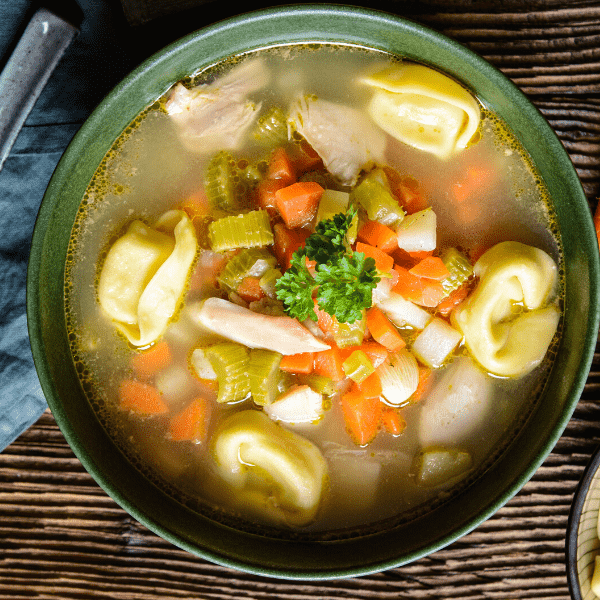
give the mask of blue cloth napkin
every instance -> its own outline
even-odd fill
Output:
[[[132,65],[121,43],[124,20],[120,7],[96,0],[78,0],[84,16],[79,36],[69,47],[30,114],[13,147],[0,173],[0,452],[38,419],[47,406],[34,366],[28,336],[26,314],[26,273],[32,235],[36,217],[45,189],[60,158],[76,131],[106,93],[131,69]],[[36,7],[28,0],[13,0],[0,3],[0,69],[4,65]]]

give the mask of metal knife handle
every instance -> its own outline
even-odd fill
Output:
[[[57,64],[67,48],[78,32],[77,28],[48,10],[41,8],[35,13],[0,75],[0,170],[21,128]]]

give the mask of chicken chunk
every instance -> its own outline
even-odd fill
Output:
[[[385,134],[357,109],[309,96],[303,96],[293,102],[290,108],[288,122],[290,126],[301,134],[321,157],[326,168],[344,185],[354,185],[362,169],[373,163],[382,162],[386,144]]]
[[[284,355],[327,350],[331,347],[319,340],[296,320],[287,316],[276,316],[257,313],[226,300],[219,298],[209,298],[202,303],[195,312],[195,320],[202,326],[226,338],[252,348],[261,348],[275,351]]]
[[[235,149],[240,145],[245,133],[254,121],[260,109],[260,104],[256,104],[248,99],[249,95],[265,86],[269,80],[269,73],[263,61],[258,58],[242,63],[216,82],[208,84],[202,84],[189,89],[179,82],[173,89],[165,107],[167,112],[177,125],[181,141],[188,150],[199,153],[211,153],[221,149]]]

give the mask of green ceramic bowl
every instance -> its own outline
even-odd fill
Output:
[[[316,579],[356,576],[400,566],[438,550],[472,530],[507,502],[528,480],[554,446],[570,418],[586,380],[598,331],[598,248],[586,199],[575,171],[563,147],[541,115],[517,88],[490,64],[457,43],[418,24],[383,13],[344,6],[302,5],[264,10],[224,21],[185,37],[147,60],[108,95],[75,137],[58,166],[45,195],[34,232],[28,278],[28,316],[33,355],[45,395],[60,428],[82,463],[107,493],[140,522],[174,544],[211,561],[253,573],[285,578]],[[243,532],[221,525],[184,507],[149,483],[122,455],[100,425],[83,394],[70,355],[63,311],[63,287],[65,260],[70,233],[85,188],[112,142],[138,113],[177,80],[228,55],[277,44],[309,41],[344,42],[379,49],[437,66],[468,85],[484,103],[507,122],[531,156],[549,190],[556,208],[566,264],[566,296],[564,331],[558,357],[546,391],[532,416],[504,454],[467,491],[413,522],[369,536],[334,542],[303,542],[275,539]]]

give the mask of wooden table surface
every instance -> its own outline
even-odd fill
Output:
[[[288,582],[248,575],[214,565],[174,547],[140,525],[100,489],[72,453],[49,411],[0,455],[0,599],[59,598],[63,600],[93,598],[140,600],[169,599],[295,599],[304,598],[335,599],[409,598],[414,599],[569,599],[565,562],[565,533],[573,492],[592,453],[600,443],[600,350],[597,346],[591,374],[571,422],[552,453],[523,490],[482,526],[448,547],[414,563],[381,574],[327,582]],[[492,0],[477,2],[466,0],[431,0],[424,2],[391,2],[375,6],[424,23],[458,40],[496,65],[532,99],[554,128],[574,162],[593,211],[600,195],[600,2],[585,0]]]

